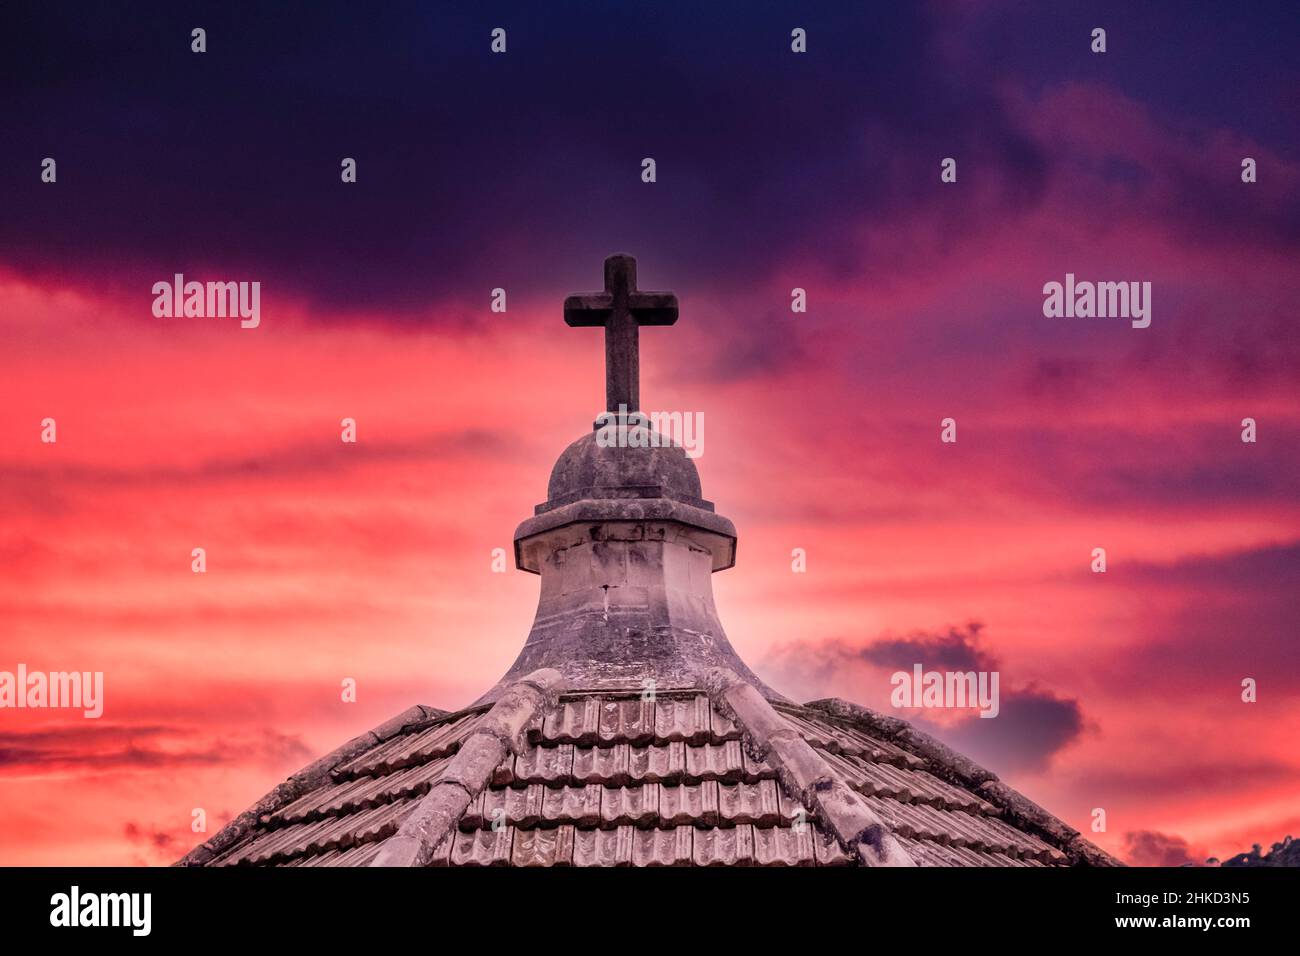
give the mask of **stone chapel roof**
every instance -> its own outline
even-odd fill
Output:
[[[730,647],[713,603],[710,575],[735,564],[736,528],[703,498],[695,465],[679,446],[609,443],[587,434],[564,451],[552,472],[546,502],[515,531],[516,565],[541,576],[538,616],[514,666],[471,707],[451,713],[418,704],[301,770],[180,861],[181,866],[567,866],[750,865],[767,866],[1019,866],[1118,865],[1117,861],[988,772],[905,722],[836,698],[798,705],[764,684]],[[608,412],[638,408],[636,326],[676,321],[676,297],[637,290],[634,260],[619,255],[606,261],[606,291],[568,298],[565,313],[570,325],[605,325]]]

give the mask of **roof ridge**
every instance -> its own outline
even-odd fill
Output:
[[[399,866],[427,866],[435,856],[435,849],[447,839],[470,804],[488,786],[492,774],[508,753],[517,755],[526,747],[528,730],[557,706],[559,693],[566,687],[564,677],[557,669],[545,668],[536,670],[508,685],[489,710],[481,716],[450,762],[394,835],[384,841],[379,852],[368,865],[374,867]]]
[[[730,669],[716,668],[705,676],[705,687],[712,704],[741,729],[744,741],[755,757],[765,759],[775,767],[781,784],[807,807],[815,811],[821,823],[827,828],[850,857],[867,866],[916,866],[915,862],[898,841],[887,825],[848,784],[843,778],[772,705],[756,688]]]
[[[802,705],[843,721],[863,727],[927,759],[932,765],[931,770],[985,798],[1005,813],[1019,826],[1039,833],[1055,843],[1066,855],[1072,865],[1121,866],[1125,864],[1083,837],[1081,833],[1003,782],[996,775],[905,720],[880,713],[862,705],[836,697],[814,700]]]
[[[339,747],[293,774],[207,840],[196,846],[173,865],[178,866],[203,866],[239,842],[255,828],[262,816],[276,812],[329,780],[330,771],[361,753],[402,733],[407,727],[420,722],[447,716],[448,712],[427,705],[417,704],[411,706],[368,731],[356,736]]]

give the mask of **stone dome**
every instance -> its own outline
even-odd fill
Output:
[[[558,458],[548,482],[548,500],[539,510],[548,510],[582,499],[666,498],[712,511],[712,504],[702,499],[700,478],[694,463],[681,446],[672,444],[657,432],[640,426],[626,428],[626,444],[615,443],[612,438],[613,429],[593,431],[570,444]]]

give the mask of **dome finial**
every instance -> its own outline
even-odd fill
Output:
[[[636,259],[629,255],[617,254],[606,258],[604,266],[605,288],[603,292],[574,294],[567,297],[564,303],[564,321],[571,327],[603,326],[605,330],[607,412],[624,415],[640,410],[639,391],[639,326],[644,325],[672,325],[678,320],[678,303],[672,292],[650,292],[637,289]]]

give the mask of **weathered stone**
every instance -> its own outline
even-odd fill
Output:
[[[203,866],[216,856],[206,844],[201,844],[189,852],[185,857],[173,864],[176,866]]]
[[[842,781],[836,779],[825,788],[811,793],[810,803],[815,809],[824,826],[831,831],[846,850],[858,856],[865,865],[912,866],[913,862],[889,833],[883,821]]]
[[[560,670],[552,668],[541,668],[526,675],[519,679],[518,683],[536,688],[542,695],[540,705],[545,711],[557,706],[559,696],[569,685]]]
[[[805,706],[824,711],[834,716],[864,725],[876,733],[891,737],[910,726],[906,721],[879,713],[871,709],[840,698],[826,698],[808,702]]]
[[[235,845],[254,829],[262,818],[270,815],[328,780],[331,770],[390,737],[407,724],[444,712],[421,705],[414,705],[370,731],[359,735],[305,767],[277,786],[254,805],[180,860],[177,865],[202,865]]]
[[[770,705],[752,685],[742,682],[731,684],[721,697],[725,704],[724,712],[728,712],[738,724],[742,726],[752,744],[755,756],[761,759],[767,756],[777,741],[783,738],[803,743],[797,732]]]
[[[429,719],[434,716],[444,716],[445,712],[420,705],[414,705],[370,731],[378,742],[382,742],[392,738],[402,731],[407,726]]]
[[[1076,835],[1066,846],[1066,855],[1073,864],[1080,865],[1114,867],[1126,865],[1123,862],[1107,853],[1080,835]]]
[[[421,853],[419,837],[400,831],[385,841],[378,854],[368,866],[375,867],[409,867],[419,865],[417,861]]]
[[[907,749],[930,762],[932,771],[968,786],[974,786],[984,782],[997,780],[996,775],[927,734],[909,726],[894,737],[895,741],[906,745]]]
[[[719,547],[729,551],[733,538],[696,526],[690,533],[650,534],[654,521],[629,522],[647,533],[602,540],[567,524],[548,530],[521,527],[516,541],[521,554],[533,555],[542,577],[538,608],[531,632],[515,662],[498,684],[480,699],[479,704],[497,700],[506,685],[541,667],[560,670],[571,686],[600,690],[641,690],[649,681],[660,691],[698,687],[701,673],[713,667],[730,667],[773,698],[782,699],[763,684],[736,655],[718,618],[710,579]],[[660,500],[655,503],[681,510],[689,506]],[[611,448],[603,451],[637,453],[645,450]],[[604,506],[599,502],[583,502],[569,507]],[[598,525],[615,516],[606,513]]]
[[[888,739],[930,762],[930,769],[941,776],[969,787],[998,779],[994,774],[925,733],[913,727],[906,721],[880,714],[868,708],[837,698],[830,698],[810,702],[804,706],[816,708]]]
[[[713,503],[703,498],[700,478],[696,466],[683,447],[666,442],[638,447],[614,447],[596,431],[584,435],[567,446],[556,461],[549,478],[547,502],[536,507],[535,514],[542,515],[563,505],[582,500],[635,500],[661,498],[686,504],[709,513],[714,511]],[[643,532],[633,529],[632,533],[643,536]]]
[[[1080,832],[1060,821],[1039,806],[996,779],[985,782],[978,787],[978,792],[991,802],[1004,810],[1017,824],[1033,826],[1048,836],[1064,844],[1068,844]]]
[[[375,866],[427,866],[472,800],[488,786],[495,771],[510,750],[524,749],[527,728],[539,722],[564,686],[562,675],[555,671],[542,669],[529,673],[524,680],[506,687],[501,700],[484,715],[417,808],[371,864]]]
[[[767,758],[776,768],[784,785],[802,801],[809,802],[816,791],[823,788],[838,777],[823,758],[804,739],[795,737],[791,739],[777,738]]]
[[[857,844],[857,854],[863,864],[869,866],[898,867],[915,867],[917,864],[894,837],[883,828],[870,834],[870,839],[865,839]]]
[[[528,728],[535,726],[540,727],[541,719],[545,709],[545,694],[536,687],[520,682],[507,689],[498,699],[490,711],[475,725],[475,734],[489,734],[495,737],[511,752],[516,754],[523,749]]]

